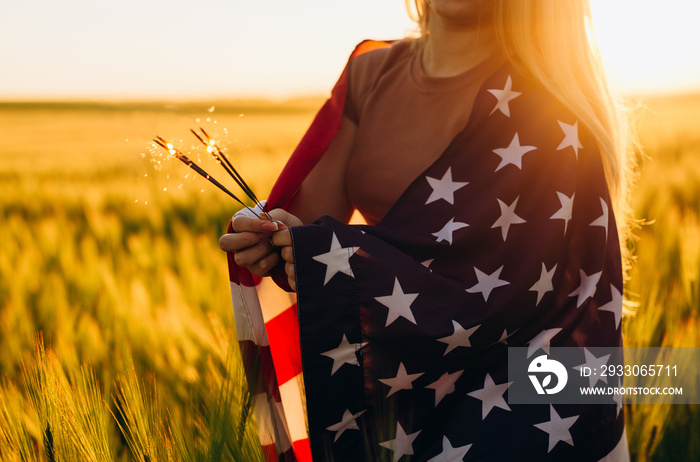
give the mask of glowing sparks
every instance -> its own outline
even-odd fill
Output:
[[[209,136],[204,129],[200,128],[201,135],[192,129],[191,131],[200,142],[204,145],[206,149],[214,158],[226,171],[243,191],[249,199],[253,200],[255,204],[260,205],[259,201],[252,190],[243,179],[233,166],[224,153],[219,147],[214,139]],[[172,156],[178,159],[218,188],[238,202],[250,211],[257,215],[255,212],[218,181],[172,144],[158,135],[153,141],[158,146],[169,152]],[[263,212],[271,222],[274,220],[263,210]],[[163,191],[167,191],[167,187],[163,187]],[[182,188],[182,183],[178,188]],[[155,163],[160,164],[159,160]],[[201,192],[205,192],[202,188]]]

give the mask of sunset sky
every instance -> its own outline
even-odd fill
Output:
[[[179,0],[4,0],[0,19],[0,99],[123,98],[281,97],[325,94],[336,78],[353,46],[364,38],[398,38],[413,26],[406,13],[403,0],[283,0],[258,2],[235,0],[203,0],[198,2]],[[611,77],[617,87],[624,90],[661,92],[700,91],[700,30],[696,23],[700,15],[700,0],[593,0],[595,26]]]

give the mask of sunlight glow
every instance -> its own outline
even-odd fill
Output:
[[[301,95],[325,95],[334,84],[354,46],[364,39],[397,39],[416,29],[406,12],[404,0],[335,2],[325,0],[248,2],[206,2],[121,0],[118,6],[90,0],[63,0],[59,2],[32,2],[12,1],[4,3],[0,21],[0,42],[14,45],[0,48],[0,60],[5,71],[0,79],[0,99],[85,98],[201,98],[246,97],[283,98]],[[592,0],[595,31],[614,86],[627,91],[683,91],[700,89],[700,0]],[[157,25],[162,23],[179,32],[171,35]],[[207,72],[203,73],[197,63],[207,63]],[[177,64],[177,72],[167,72]]]
[[[696,24],[700,15],[700,2],[696,0],[666,0],[662,2],[654,0],[591,0],[595,33],[607,68],[614,86],[625,91],[643,91],[670,92],[699,89],[700,83],[700,29]]]

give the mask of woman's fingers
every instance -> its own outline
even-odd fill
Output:
[[[235,215],[232,221],[233,228],[235,232],[242,232],[265,233],[269,234],[271,230],[266,230],[260,226],[266,223],[269,223],[269,221],[258,218],[253,218],[248,216],[242,215]]]
[[[234,216],[232,223],[235,232],[223,235],[220,239],[220,247],[226,252],[235,252],[235,262],[240,266],[248,268],[255,275],[264,276],[280,262],[280,256],[285,262],[284,268],[290,287],[296,291],[295,274],[291,235],[288,227],[303,225],[298,218],[281,209],[274,209],[269,214],[274,221],[272,222],[263,214],[258,218],[241,215]],[[281,252],[275,252],[278,247]]]
[[[273,220],[285,225],[287,227],[301,226],[303,224],[300,219],[293,215],[282,209],[274,209],[269,213]]]
[[[291,234],[288,228],[280,231],[276,232],[272,235],[272,241],[275,246],[279,247],[292,246]]]
[[[287,275],[288,282],[291,289],[296,292],[296,291],[295,268],[293,263],[289,262],[285,263],[285,272]]]
[[[293,253],[293,249],[290,244],[290,246],[288,246],[282,247],[280,252],[282,259],[289,263],[294,263]]]
[[[279,255],[274,252],[259,260],[255,263],[247,267],[250,271],[250,272],[258,276],[266,276],[272,269],[276,267],[279,261]]]
[[[237,265],[244,267],[251,267],[264,258],[275,251],[271,241],[269,238],[259,242],[255,245],[236,251],[234,258]]]
[[[280,260],[280,255],[276,252],[269,239],[268,239],[256,245],[239,251],[235,253],[234,257],[235,263],[242,267],[245,267],[252,273],[258,276],[264,276],[278,264]]]
[[[284,229],[273,234],[272,239],[274,245],[280,248],[280,255],[285,262],[285,270],[290,288],[294,291],[296,291],[296,282],[295,275],[294,256],[291,238],[291,234],[288,229]]]
[[[270,233],[263,234],[251,232],[238,232],[236,233],[224,234],[220,239],[219,243],[221,249],[228,252],[232,252],[242,250],[260,243],[264,241],[268,241],[271,237]]]

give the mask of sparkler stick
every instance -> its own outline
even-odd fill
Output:
[[[242,205],[255,215],[254,211],[224,186],[204,170],[171,144],[158,135],[153,141],[172,155],[192,169]]]
[[[253,191],[231,163],[226,155],[219,147],[216,143],[201,126],[200,129],[206,141],[193,129],[190,130],[201,143],[205,146],[207,150],[227,172],[244,192],[258,207],[266,216],[270,221],[274,221],[261,204]]]

